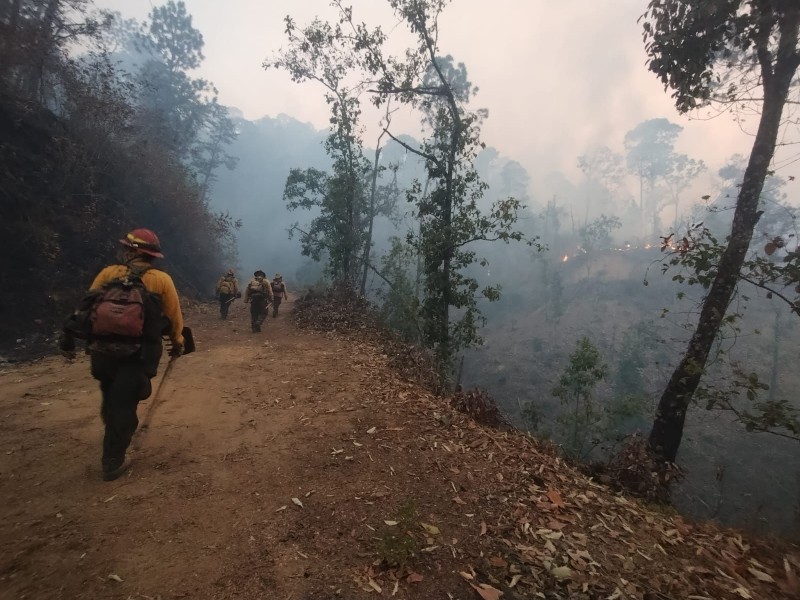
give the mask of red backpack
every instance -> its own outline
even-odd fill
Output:
[[[75,337],[91,341],[91,349],[104,353],[121,357],[131,355],[140,349],[144,341],[159,341],[164,325],[163,311],[160,296],[147,290],[142,280],[142,276],[150,267],[130,267],[127,274],[106,283],[98,290],[93,291],[83,299],[79,307],[70,317],[65,324],[64,329]]]
[[[145,319],[145,302],[149,293],[145,287],[141,278],[147,269],[131,269],[127,275],[109,282],[104,285],[101,293],[95,302],[91,315],[91,334],[93,338],[128,338],[134,340],[140,340],[144,337]]]

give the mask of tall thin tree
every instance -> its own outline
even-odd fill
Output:
[[[699,319],[686,351],[671,377],[660,399],[649,439],[650,448],[667,461],[676,460],[690,403],[704,373],[709,354],[734,294],[754,229],[761,215],[759,199],[775,150],[785,106],[791,90],[797,93],[797,73],[800,66],[800,4],[795,0],[652,0],[642,19],[650,68],[673,93],[677,109],[684,113],[717,100],[734,104],[749,100],[759,87],[764,96],[757,100],[761,110],[758,128],[737,199],[731,231],[702,304]]]

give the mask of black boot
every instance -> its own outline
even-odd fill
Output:
[[[105,481],[112,481],[117,479],[129,469],[131,462],[129,458],[123,458],[122,461],[114,461],[104,462],[102,472],[102,479]]]

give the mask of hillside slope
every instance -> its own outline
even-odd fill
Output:
[[[0,370],[0,471],[4,501],[0,507],[0,598],[323,599],[342,598],[641,598],[796,598],[800,590],[800,549],[771,540],[755,539],[710,525],[692,524],[614,493],[579,474],[544,447],[516,432],[504,432],[480,426],[389,367],[391,357],[375,344],[342,333],[299,331],[285,312],[259,335],[250,334],[243,305],[235,304],[232,321],[218,322],[213,307],[201,306],[188,311],[198,342],[198,353],[179,359],[163,389],[163,400],[140,444],[131,473],[114,483],[99,480],[99,393],[84,358],[71,365],[56,357]]]
[[[637,416],[616,422],[623,432],[648,431],[660,396],[685,348],[692,330],[682,326],[689,321],[694,327],[699,289],[683,287],[660,274],[657,262],[662,253],[654,250],[597,254],[592,265],[598,275],[587,279],[585,268],[577,259],[557,266],[564,283],[561,317],[541,292],[529,285],[505,285],[504,297],[492,307],[488,325],[483,331],[486,343],[466,353],[464,372],[466,385],[480,385],[496,397],[504,413],[519,427],[532,427],[522,410],[530,403],[537,410],[539,431],[557,438],[564,435],[558,419],[565,409],[552,393],[579,341],[585,336],[599,349],[610,371],[593,396],[600,406],[632,394],[643,398]],[[729,411],[707,410],[700,399],[691,409],[683,434],[678,462],[685,472],[685,480],[674,489],[673,499],[683,514],[765,534],[775,534],[800,540],[800,480],[797,476],[798,442],[765,433],[746,432]],[[703,381],[715,390],[731,390],[732,378],[730,363],[755,373],[772,387],[760,399],[781,398],[800,409],[795,391],[800,385],[800,373],[786,357],[800,342],[800,329],[788,309],[752,290],[742,292],[750,298],[736,338],[729,329],[720,332],[725,355],[714,361]],[[682,301],[677,298],[679,291],[688,294]],[[641,285],[644,276],[649,277],[649,286]]]

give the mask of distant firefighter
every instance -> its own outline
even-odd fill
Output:
[[[268,306],[273,300],[273,293],[269,280],[266,279],[266,273],[260,269],[254,272],[254,278],[249,282],[245,292],[245,297],[244,302],[250,304],[251,323],[252,331],[256,333],[261,331],[261,326],[268,315]]]
[[[282,300],[288,300],[288,295],[286,286],[282,279],[281,273],[276,273],[271,285],[273,294],[273,318],[277,317],[280,304],[281,304]]]
[[[233,269],[229,269],[223,277],[221,277],[217,284],[216,289],[220,305],[220,316],[223,320],[227,319],[229,310],[231,305],[234,300],[241,297],[241,293],[239,290],[239,285]]]

